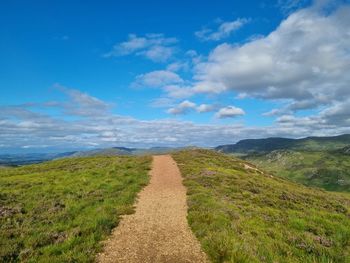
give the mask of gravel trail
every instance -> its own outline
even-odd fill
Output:
[[[199,243],[191,231],[188,225],[186,215],[187,217],[186,189],[182,183],[182,178],[179,170],[175,162],[170,155],[161,155],[153,157],[152,169],[150,173],[151,177],[150,183],[140,192],[136,206],[136,213],[124,216],[118,226],[113,232],[109,240],[106,241],[104,250],[98,257],[98,262],[127,262],[131,263],[136,262],[207,262],[206,256],[200,247]]]

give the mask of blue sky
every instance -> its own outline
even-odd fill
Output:
[[[335,1],[277,0],[273,1],[204,1],[129,1],[125,2],[105,1],[6,1],[0,2],[0,85],[2,92],[0,99],[0,152],[41,151],[54,151],[115,146],[131,146],[136,147],[197,145],[208,146],[235,142],[241,139],[271,136],[300,137],[311,135],[332,135],[349,132],[350,120],[349,82],[350,56],[350,10],[348,1]]]

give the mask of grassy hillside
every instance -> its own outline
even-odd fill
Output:
[[[305,185],[320,187],[332,191],[343,191],[350,192],[350,157],[348,152],[349,146],[335,151],[299,151],[281,150],[275,151],[265,154],[255,154],[244,157],[247,160],[275,175],[290,179]]]
[[[252,165],[236,158],[208,150],[181,151],[172,155],[177,162],[184,177],[184,182],[188,190],[188,200],[189,210],[188,219],[192,229],[213,262],[350,262],[350,195],[346,194],[328,192],[306,187],[265,173],[257,169]]]
[[[242,140],[235,144],[222,145],[217,147],[216,146],[216,150],[226,153],[263,153],[270,152],[276,150],[301,150],[316,151],[333,150],[341,148],[350,145],[350,134],[345,134],[340,136],[328,137],[308,137],[300,139],[278,138],[252,139]]]
[[[105,238],[118,223],[119,215],[131,213],[135,197],[138,192],[148,181],[148,170],[150,166],[151,158],[147,157],[91,157],[64,159],[16,168],[0,168],[0,262],[92,262],[96,253],[100,247],[99,241]]]

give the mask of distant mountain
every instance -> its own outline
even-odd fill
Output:
[[[242,140],[235,144],[222,145],[215,148],[218,151],[226,153],[240,153],[244,154],[255,153],[265,153],[270,152],[276,150],[307,150],[311,151],[324,150],[333,150],[342,148],[350,145],[350,134],[341,135],[332,137],[308,137],[300,139],[280,138],[275,137],[263,139],[250,139]]]
[[[132,155],[153,154],[158,154],[167,153],[177,148],[166,147],[162,147],[142,148],[137,148],[115,147],[111,147],[113,148],[93,149],[95,150],[83,151],[77,152],[71,155],[71,157],[93,156],[100,155],[107,155],[111,156],[116,155],[116,156],[121,155]]]
[[[83,151],[76,152],[68,157],[81,157],[90,156],[105,155],[110,156],[117,155],[115,156],[124,155],[132,155],[133,153],[136,149],[121,147],[111,147],[113,148],[108,148],[98,149]]]
[[[330,137],[310,137],[299,139],[277,138],[256,139],[242,140],[235,144],[218,146],[215,150],[236,155],[277,176],[283,177],[308,186],[314,186],[333,191],[337,191],[350,192],[350,157],[350,134]]]
[[[330,191],[337,191],[350,192],[350,169],[349,146],[336,150],[311,151],[285,150],[275,150],[268,153],[250,154],[244,156],[243,158],[268,172],[277,176],[286,178],[293,181],[309,186],[313,186],[323,188]]]
[[[38,163],[55,159],[71,157],[78,157],[101,156],[110,156],[131,155],[154,154],[162,154],[167,153],[179,148],[163,147],[141,148],[114,147],[113,147],[109,148],[104,148],[82,151],[77,151],[58,153],[37,153],[15,154],[0,154],[0,166],[14,166],[32,164]]]
[[[5,166],[15,166],[20,165],[33,164],[54,159],[61,158],[73,155],[77,152],[66,152],[64,153],[36,153],[14,154],[0,154],[0,165]]]

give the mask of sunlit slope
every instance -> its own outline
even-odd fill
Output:
[[[254,154],[246,156],[244,158],[271,173],[303,184],[309,186],[313,186],[323,188],[330,191],[337,191],[350,192],[350,156],[348,152],[349,146],[341,149],[332,151],[302,151],[280,150],[275,151],[265,154]]]
[[[188,187],[189,222],[192,229],[213,262],[349,262],[350,256],[350,216],[349,212],[350,198],[348,194],[333,193],[310,188],[276,177],[272,176],[257,169],[252,165],[243,161],[217,152],[205,150],[189,150],[172,154],[179,166],[184,178],[184,184]]]
[[[117,225],[120,215],[132,212],[135,196],[148,181],[148,172],[151,161],[151,157],[86,157],[64,159],[16,168],[5,168],[0,170],[0,262],[93,262],[96,254],[101,245],[99,241],[107,237],[113,227]]]

